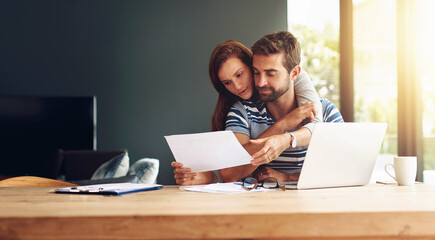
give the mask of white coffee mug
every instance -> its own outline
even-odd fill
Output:
[[[410,186],[414,185],[416,176],[417,168],[417,158],[414,156],[397,156],[399,157],[394,157],[394,164],[386,164],[385,166],[385,170],[390,177],[397,181],[399,186]],[[389,167],[393,168],[395,173],[395,177],[389,173],[388,169]]]

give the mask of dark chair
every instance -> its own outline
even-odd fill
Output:
[[[96,170],[103,164],[117,156],[121,154],[126,154],[128,150],[81,150],[69,151],[59,150],[59,161],[62,165],[60,175],[65,175],[65,181],[71,181],[86,180],[90,179]]]
[[[159,169],[159,160],[151,158],[143,158],[138,160],[130,166],[130,161],[127,150],[95,150],[67,151],[59,150],[58,156],[62,166],[58,179],[61,179],[79,185],[100,184],[111,183],[155,183],[156,181]]]
[[[58,175],[58,178],[78,185],[103,184],[108,183],[122,183],[131,182],[135,183],[139,182],[138,176],[131,174],[127,174],[130,166],[127,150],[83,150],[65,151],[60,149],[58,153],[59,162],[60,162],[62,166]],[[101,170],[96,179],[94,178],[97,170]]]
[[[60,149],[56,154],[56,158],[51,161],[55,166],[51,168],[54,177],[42,177],[24,176],[8,178],[0,182],[0,186],[58,186],[70,186],[95,184],[116,183],[155,183],[156,181],[159,169],[159,160],[150,158],[144,158],[137,161],[131,166],[127,150],[85,150],[65,151]]]

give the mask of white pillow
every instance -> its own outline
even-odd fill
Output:
[[[135,162],[130,168],[128,172],[128,175],[136,175],[138,178],[138,183],[152,184],[156,182],[159,170],[159,161],[158,159],[148,158],[144,158]]]
[[[129,159],[127,151],[126,153],[121,154],[114,157],[110,160],[103,164],[96,170],[90,180],[99,179],[116,178],[121,177],[126,175],[129,169]]]

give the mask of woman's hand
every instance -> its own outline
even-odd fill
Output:
[[[290,146],[290,142],[291,138],[290,134],[285,133],[283,134],[275,135],[268,137],[254,140],[250,140],[251,145],[262,145],[262,148],[253,154],[252,157],[254,158],[251,162],[252,165],[257,165],[266,164],[270,162],[276,158],[286,149]]]
[[[313,121],[316,117],[318,113],[317,109],[314,103],[308,102],[307,102],[292,111],[279,120],[278,123],[281,124],[284,131],[290,130],[296,128],[301,127],[306,124]]]
[[[263,167],[265,168],[260,168],[255,171],[252,176],[258,180],[259,182],[267,178],[268,177],[272,177],[276,178],[278,182],[286,182],[297,181],[299,178],[300,172],[293,174],[288,174],[277,171],[269,167]]]
[[[212,172],[201,172],[199,173],[193,172],[192,173],[190,168],[183,168],[183,164],[177,162],[173,162],[172,161],[171,166],[175,168],[174,171],[174,178],[176,181],[176,183],[183,186],[192,185],[208,184],[217,182],[217,178],[215,174]]]

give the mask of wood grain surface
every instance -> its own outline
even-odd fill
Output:
[[[408,187],[374,184],[369,186],[291,191],[253,192],[238,194],[218,194],[187,192],[179,190],[177,186],[166,186],[160,190],[127,194],[115,197],[94,195],[56,194],[51,192],[49,187],[18,188],[0,188],[0,239],[163,239],[370,239],[435,239],[435,186],[420,184]]]

